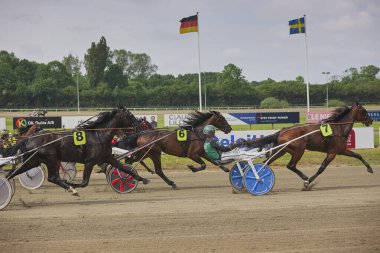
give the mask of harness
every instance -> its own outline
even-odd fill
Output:
[[[187,138],[186,141],[181,141],[181,149],[182,147],[181,155],[179,156],[183,157],[187,157],[187,156],[191,142],[191,141],[198,140],[204,141],[205,139],[205,137],[200,135],[200,134],[197,130],[192,127],[186,126],[182,126],[179,128],[187,130],[189,133],[189,138],[191,135],[191,133],[194,133],[196,137],[195,139]]]

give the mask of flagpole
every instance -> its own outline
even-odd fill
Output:
[[[310,112],[310,107],[309,90],[309,81],[308,77],[309,73],[308,62],[308,55],[307,44],[307,40],[306,33],[307,35],[306,28],[307,30],[306,21],[306,15],[304,15],[304,19],[305,35],[305,50],[306,68],[306,81],[307,99],[307,112]]]
[[[206,84],[206,80],[204,79],[205,80],[203,84],[204,88],[204,109],[207,110],[207,95]]]
[[[200,57],[200,41],[199,37],[200,39],[199,30],[199,18],[198,13],[197,11],[198,28],[198,33],[197,31],[198,37],[198,55],[199,71],[199,110],[202,111],[202,100],[201,83],[201,66],[200,62],[201,64]]]

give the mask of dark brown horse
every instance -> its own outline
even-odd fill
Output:
[[[110,112],[104,112],[99,114],[97,119],[83,124],[73,132],[67,132],[51,133],[36,135],[18,144],[24,154],[23,157],[24,163],[16,171],[10,171],[7,177],[9,179],[43,163],[48,167],[48,180],[72,192],[77,195],[76,187],[85,187],[88,185],[91,173],[94,165],[100,163],[108,163],[124,172],[133,176],[136,180],[141,181],[145,184],[149,182],[149,180],[142,178],[128,168],[124,168],[120,163],[112,154],[111,140],[118,130],[122,128],[132,127],[137,124],[137,120],[131,112],[120,106]],[[77,184],[69,183],[59,178],[59,173],[60,161],[84,163],[83,180],[81,184]]]
[[[322,130],[318,131],[322,124],[302,125],[283,129],[275,134],[277,137],[275,143],[276,146],[289,142],[291,142],[282,149],[274,150],[274,155],[268,159],[268,164],[270,164],[280,157],[287,153],[291,154],[291,159],[287,166],[287,168],[294,172],[304,180],[305,189],[309,189],[310,185],[326,168],[337,155],[342,155],[358,159],[366,166],[369,173],[374,173],[371,167],[362,157],[362,156],[346,148],[347,139],[355,122],[359,122],[363,123],[367,126],[371,125],[373,121],[368,114],[366,109],[360,104],[357,102],[351,107],[345,107],[334,110],[332,116],[322,122],[324,124],[328,124],[331,126],[332,134],[325,137],[322,134]],[[299,161],[306,150],[322,152],[327,154],[324,160],[316,173],[309,178],[296,167]],[[307,133],[308,135],[302,138],[301,136],[306,135]],[[291,141],[297,138],[299,140]],[[310,132],[317,131],[314,133]]]
[[[187,165],[194,173],[205,169],[206,165],[202,159],[203,158],[213,163],[208,157],[204,150],[203,146],[205,137],[202,131],[205,125],[213,125],[225,133],[229,133],[232,129],[222,114],[216,111],[204,112],[195,111],[194,113],[191,113],[189,118],[184,123],[188,126],[183,127],[187,130],[187,141],[177,141],[177,132],[175,131],[154,130],[142,132],[137,135],[136,145],[140,147],[147,145],[146,148],[142,149],[133,160],[133,162],[139,161],[140,159],[149,157],[153,162],[155,171],[164,181],[174,189],[178,189],[175,183],[166,177],[162,170],[161,163],[161,153],[164,152],[168,154],[180,157],[187,157],[201,165],[197,168],[192,165]],[[148,144],[154,142],[156,143],[150,145]],[[160,140],[156,142],[155,140]]]

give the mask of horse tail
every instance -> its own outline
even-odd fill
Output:
[[[248,147],[249,148],[261,148],[266,145],[270,144],[274,144],[272,145],[275,146],[277,145],[277,140],[280,133],[280,131],[279,131],[275,133],[267,136],[262,137],[262,138],[250,140],[243,143],[243,145]]]

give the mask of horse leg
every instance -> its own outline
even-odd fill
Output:
[[[141,161],[140,162],[140,163],[146,170],[152,174],[155,174],[155,172],[148,167],[143,160]]]
[[[316,173],[317,174],[315,174],[309,178],[308,183],[311,184],[326,168],[335,157],[337,155],[334,153],[328,153],[326,157],[322,163],[320,167]]]
[[[29,160],[23,164],[18,168],[17,169],[16,165],[13,165],[11,170],[9,170],[6,176],[6,177],[8,180],[29,170],[41,164],[41,161],[31,160]]]
[[[179,189],[175,183],[166,177],[166,176],[163,172],[161,165],[161,154],[160,152],[154,153],[150,152],[149,156],[153,162],[155,170],[155,173],[159,176],[170,186],[171,186],[173,190]]]
[[[81,183],[80,184],[68,183],[70,185],[75,188],[81,187],[82,188],[88,186],[90,178],[94,165],[96,165],[96,163],[85,163],[85,165],[83,173],[83,178]]]
[[[373,173],[373,170],[367,161],[364,160],[361,155],[356,153],[350,150],[346,149],[344,150],[342,151],[344,152],[338,152],[338,155],[342,155],[350,157],[353,157],[359,160],[366,166],[367,170],[369,173]]]
[[[301,158],[304,153],[304,148],[302,151],[296,152],[292,150],[291,150],[292,152],[287,151],[292,155],[291,159],[287,165],[287,168],[294,172],[295,173],[300,177],[306,182],[308,182],[308,177],[299,170],[296,167],[296,166],[298,162]]]
[[[57,185],[72,193],[73,196],[79,196],[79,193],[69,184],[65,181],[59,178],[59,171],[60,161],[53,161],[47,160],[43,162],[46,164],[46,165],[48,169],[48,181]]]
[[[190,170],[195,173],[196,172],[198,172],[204,170],[206,168],[206,164],[204,162],[198,154],[192,154],[187,157],[189,158],[195,162],[201,165],[197,168],[190,164],[191,165],[187,165]]]

